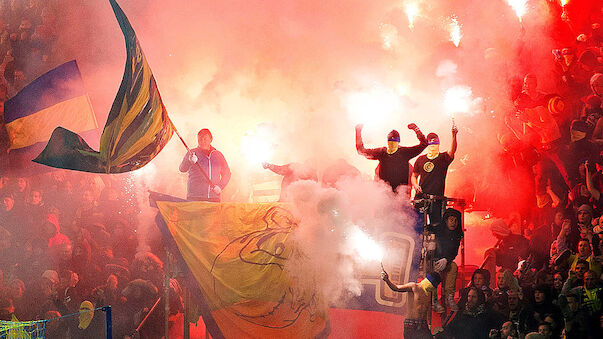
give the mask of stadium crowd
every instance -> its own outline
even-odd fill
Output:
[[[483,266],[473,272],[469,285],[455,292],[455,297],[445,299],[451,313],[435,336],[443,338],[603,338],[602,288],[603,240],[603,35],[601,15],[603,7],[599,6],[592,16],[575,18],[569,13],[559,19],[570,27],[575,38],[553,50],[550,62],[555,65],[556,93],[541,93],[535,73],[525,74],[511,89],[514,108],[505,118],[507,130],[499,135],[505,175],[522,184],[521,208],[492,222],[491,230],[498,240],[496,246],[485,253]],[[130,336],[161,295],[166,255],[158,235],[142,245],[137,233],[149,225],[140,225],[140,208],[126,176],[110,177],[57,170],[43,175],[23,177],[16,173],[0,172],[0,320],[11,320],[13,316],[21,320],[50,319],[77,312],[83,307],[112,305],[115,338]],[[2,1],[0,5],[0,102],[4,101],[42,72],[49,69],[54,39],[52,1]],[[47,338],[71,338],[98,337],[104,325],[102,317],[96,317],[87,329],[78,328],[77,318],[48,323]],[[160,305],[140,333],[141,337],[156,338],[163,334],[164,305]],[[176,279],[170,279],[170,315],[183,311],[182,292]],[[7,145],[4,135],[0,134],[0,145]]]
[[[516,196],[517,209],[491,222],[491,231],[498,241],[495,247],[485,252],[483,264],[473,272],[469,285],[459,291],[455,299],[445,299],[452,313],[446,319],[435,338],[599,338],[603,336],[602,289],[603,239],[603,118],[602,102],[603,90],[603,52],[602,8],[600,2],[594,10],[580,17],[564,11],[558,19],[573,38],[569,40],[559,39],[550,59],[555,71],[545,82],[554,81],[554,94],[539,91],[537,75],[530,73],[510,82],[514,109],[506,112],[505,123],[508,129],[499,134],[499,140],[504,150],[501,157],[508,182],[523,193]],[[444,307],[436,302],[434,308],[442,313]]]

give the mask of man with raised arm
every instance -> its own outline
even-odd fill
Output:
[[[428,148],[428,153],[419,157],[415,163],[411,180],[412,184],[416,191],[416,198],[422,198],[425,194],[437,196],[443,196],[445,191],[445,181],[449,165],[454,159],[457,148],[457,138],[458,130],[454,124],[452,130],[452,143],[450,149],[446,152],[440,152],[439,148],[440,142],[438,135],[430,132],[427,136]],[[442,200],[436,200],[432,206],[429,224],[439,223],[442,216]]]
[[[412,282],[400,285],[394,284],[389,278],[388,274],[383,270],[381,274],[383,279],[392,290],[398,292],[406,292],[410,294],[407,300],[407,313],[404,322],[404,339],[429,339],[433,338],[431,331],[427,322],[427,314],[431,300],[431,292],[435,291],[441,280],[439,273],[435,272],[429,273],[425,279],[418,283]]]
[[[376,170],[377,176],[391,187],[395,193],[401,185],[408,186],[409,182],[409,160],[420,154],[427,146],[427,141],[425,137],[418,127],[414,123],[410,123],[407,127],[415,132],[420,142],[419,144],[411,147],[407,147],[399,146],[400,140],[400,135],[398,131],[392,130],[387,137],[387,147],[367,149],[364,146],[361,133],[363,126],[362,124],[356,125],[356,148],[358,153],[372,160],[378,160],[379,164]]]

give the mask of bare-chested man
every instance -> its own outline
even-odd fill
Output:
[[[419,283],[411,282],[401,285],[397,285],[391,282],[387,273],[384,270],[381,274],[382,278],[393,291],[400,292],[407,292],[410,294],[407,300],[407,311],[406,318],[404,322],[404,339],[429,339],[433,338],[428,324],[426,319],[428,307],[431,300],[431,292],[435,291],[441,280],[440,276],[437,272],[429,273],[426,278]]]

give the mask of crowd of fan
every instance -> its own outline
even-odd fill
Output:
[[[512,98],[516,108],[504,118],[508,129],[499,139],[504,148],[504,170],[510,181],[516,183],[523,194],[516,197],[522,207],[506,217],[492,222],[491,230],[498,240],[496,246],[486,252],[483,265],[473,273],[469,286],[459,292],[458,303],[448,303],[453,312],[443,325],[443,330],[435,337],[450,338],[603,338],[602,290],[603,240],[603,105],[603,31],[600,26],[601,10],[592,13],[587,24],[579,25],[585,29],[576,33],[577,39],[573,43],[553,49],[551,63],[555,64],[555,93],[544,93],[539,90],[537,78],[534,74],[527,74],[522,82],[518,82]],[[569,22],[567,14],[561,19]]]
[[[516,109],[505,119],[508,130],[499,137],[504,148],[505,172],[512,178],[528,179],[529,186],[522,180],[523,209],[492,224],[492,232],[499,240],[495,248],[487,250],[483,267],[474,271],[469,286],[459,290],[457,301],[449,303],[453,312],[435,337],[468,338],[603,338],[602,302],[603,228],[603,34],[598,15],[590,18],[585,30],[576,33],[577,38],[572,44],[553,50],[551,61],[557,68],[555,93],[540,93],[536,76],[528,73],[512,95]],[[23,319],[50,319],[77,312],[83,307],[112,305],[115,337],[121,338],[132,333],[159,297],[164,277],[161,246],[140,252],[136,203],[122,189],[127,186],[121,180],[61,171],[37,177],[0,176],[0,320]],[[0,55],[4,56],[0,69],[0,102],[4,101],[45,69],[55,36],[51,1],[0,1]],[[97,337],[102,331],[104,317],[96,317],[87,329],[78,328],[77,317],[49,323],[47,337],[75,338]],[[161,336],[165,308],[162,304],[141,331]],[[170,313],[182,311],[181,292],[175,280],[170,280]]]
[[[49,174],[29,178],[0,176],[0,234],[0,320],[11,320],[14,316],[20,320],[51,319],[75,313],[82,309],[111,305],[113,310],[113,333],[118,339],[132,334],[162,293],[164,274],[163,262],[158,258],[166,256],[158,239],[149,239],[149,245],[139,243],[138,210],[132,196],[124,193],[127,183],[109,176],[101,180],[98,176],[76,172],[56,171]],[[87,329],[78,328],[78,316],[49,322],[46,331],[46,338],[92,338],[103,336],[106,317],[98,312]],[[164,332],[164,305],[160,303],[140,331],[143,337],[160,337]],[[170,280],[170,314],[182,312],[181,291],[176,280]]]
[[[56,26],[57,0],[0,0],[0,126],[4,125],[3,103],[16,94],[27,84],[52,68],[55,63],[53,56],[61,55],[56,51],[57,30]],[[5,129],[0,128],[0,166],[4,166],[6,162],[5,156],[8,148],[8,136]]]
[[[56,35],[55,18],[55,1],[29,0],[24,1],[14,0],[1,0],[0,6],[0,83],[5,93],[0,92],[0,99],[4,101],[15,94],[29,82],[37,77],[43,72],[49,70]]]

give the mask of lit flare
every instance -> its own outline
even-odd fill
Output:
[[[243,155],[249,164],[256,166],[258,166],[263,162],[270,162],[274,152],[274,145],[272,141],[272,132],[267,128],[258,128],[253,131],[250,131],[243,136],[241,140],[241,150]]]
[[[414,22],[416,18],[419,14],[419,6],[417,2],[410,2],[405,4],[404,8],[404,12],[406,13],[408,20],[409,24],[409,28],[412,29],[414,28]]]
[[[472,101],[472,91],[470,87],[466,86],[458,85],[460,86],[454,86],[446,90],[444,97],[444,104],[446,112],[454,119],[455,114],[461,113],[465,113],[469,112],[471,107]]]
[[[459,24],[456,16],[452,16],[451,18],[451,22],[449,24],[449,32],[450,36],[449,40],[454,43],[455,46],[458,47],[462,38],[463,34],[461,30],[461,25]]]
[[[382,247],[373,239],[367,234],[363,231],[357,226],[353,226],[350,230],[350,233],[348,238],[352,249],[363,261],[382,261],[384,255],[384,251]]]
[[[507,2],[512,8],[515,12],[520,22],[522,22],[522,17],[526,14],[527,10],[527,0],[507,0]]]

